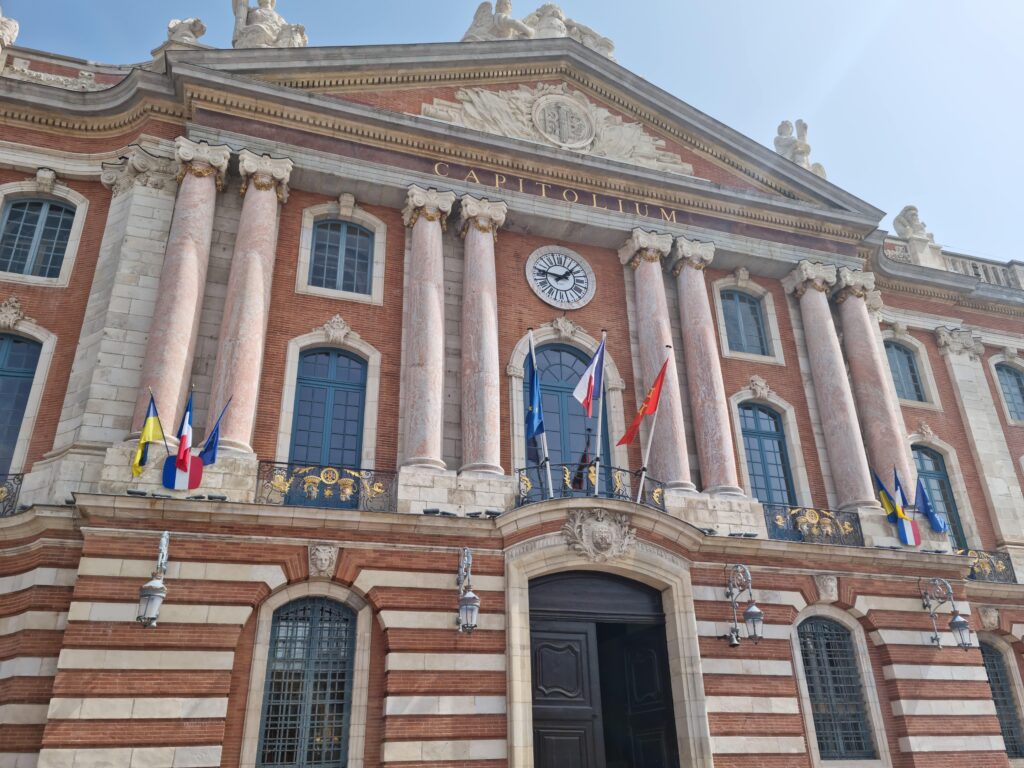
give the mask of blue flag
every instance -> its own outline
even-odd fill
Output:
[[[919,476],[916,491],[916,503],[917,507],[928,519],[933,531],[941,533],[948,532],[949,526],[948,522],[945,516],[937,513],[932,505],[924,484],[922,479]]]
[[[545,432],[541,396],[540,379],[533,362],[533,355],[527,355],[525,370],[529,389],[529,400],[527,404],[526,425],[526,439],[533,438]]]
[[[216,462],[220,434],[219,430],[221,421],[231,401],[230,397],[217,420],[213,428],[207,437],[199,456],[204,466],[210,466]]]

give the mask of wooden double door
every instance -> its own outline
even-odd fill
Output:
[[[660,603],[660,593],[645,586],[617,577],[594,573],[563,574],[530,585],[534,752],[536,768],[674,768],[679,765],[663,615]]]

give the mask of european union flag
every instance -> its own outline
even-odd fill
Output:
[[[526,439],[533,438],[545,432],[541,398],[540,379],[534,364],[532,355],[527,355],[525,370],[529,389],[529,400],[527,404],[526,425]]]

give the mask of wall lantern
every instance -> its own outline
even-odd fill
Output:
[[[166,530],[160,538],[159,551],[156,566],[151,579],[140,588],[140,596],[137,620],[145,628],[156,627],[160,609],[167,593],[163,580],[166,573],[168,561],[169,534]]]
[[[459,590],[458,613],[456,620],[457,631],[461,633],[472,633],[477,627],[480,605],[480,598],[471,590],[471,577],[472,553],[468,547],[462,547],[460,562],[456,580],[456,584]]]
[[[972,647],[971,632],[968,621],[959,613],[954,600],[952,587],[947,580],[939,578],[933,578],[926,581],[922,587],[920,582],[923,608],[929,612],[934,632],[931,641],[936,647],[941,647],[941,637],[939,633],[937,622],[937,614],[940,607],[946,603],[951,604],[952,616],[948,626],[958,646],[966,651]]]
[[[757,644],[762,637],[763,623],[763,612],[757,607],[752,594],[752,579],[749,569],[743,565],[738,564],[727,567],[727,584],[726,597],[730,602],[732,609],[732,625],[728,634],[723,637],[729,639],[730,647],[740,646],[739,617],[739,602],[743,593],[747,593],[747,607],[742,611],[742,616],[746,629],[747,638]]]

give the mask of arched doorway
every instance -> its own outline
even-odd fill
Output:
[[[529,589],[535,768],[670,768],[679,764],[661,592],[629,579],[599,572],[567,572],[531,580]]]

